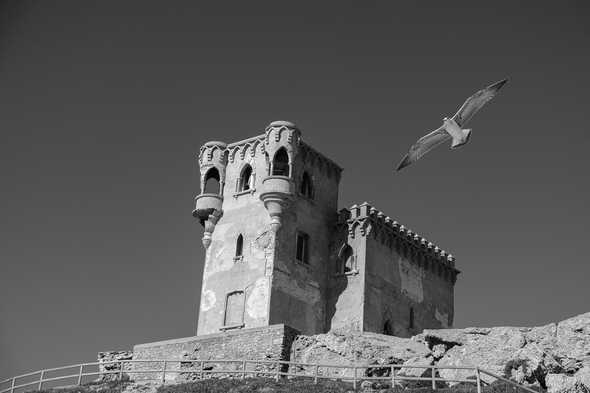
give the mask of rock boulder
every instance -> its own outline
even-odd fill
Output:
[[[390,376],[390,365],[407,365],[399,371],[400,375],[415,376],[431,376],[429,366],[474,366],[526,385],[547,389],[551,393],[590,393],[590,312],[558,322],[538,327],[502,327],[428,330],[410,339],[400,338],[370,333],[356,334],[330,333],[311,336],[300,336],[294,341],[291,352],[291,360],[295,362],[346,365],[381,366],[359,372],[358,376]],[[469,370],[440,370],[439,376],[448,379],[475,379],[474,371]],[[352,370],[341,371],[327,368],[319,373],[326,375],[348,377],[352,376]],[[496,378],[482,373],[482,380],[492,383]],[[306,374],[314,371],[302,369]],[[421,369],[408,366],[425,366]]]

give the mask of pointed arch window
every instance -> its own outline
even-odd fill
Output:
[[[353,275],[359,273],[356,269],[356,265],[354,251],[350,245],[345,243],[340,249],[337,256],[337,264],[336,275]]]
[[[206,173],[204,179],[204,188],[203,193],[220,194],[220,177],[219,172],[216,167],[211,167]]]
[[[352,247],[348,244],[344,244],[340,249],[338,255],[338,266],[337,273],[342,274],[349,273],[353,271],[354,255]]]
[[[307,172],[304,172],[302,176],[301,182],[300,185],[300,193],[305,197],[311,199],[313,198],[313,185],[311,177]]]
[[[415,324],[414,317],[415,317],[414,312],[414,311],[413,307],[410,307],[409,316],[409,329],[413,329]]]
[[[383,334],[388,335],[393,335],[393,328],[391,323],[390,320],[386,320],[384,324],[383,330]]]
[[[272,174],[274,176],[289,176],[289,159],[288,154],[285,148],[281,147],[275,154],[273,159]]]
[[[252,167],[248,164],[246,164],[244,168],[242,170],[238,183],[238,187],[237,191],[240,192],[247,191],[253,189],[253,171]]]
[[[236,241],[236,247],[235,252],[234,261],[239,261],[243,259],[243,242],[244,242],[242,233],[241,235],[240,233]]]

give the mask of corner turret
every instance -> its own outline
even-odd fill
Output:
[[[223,201],[223,194],[227,162],[227,143],[216,141],[206,142],[201,148],[198,157],[200,169],[200,188],[201,192],[195,199],[195,208],[193,211],[193,216],[199,219],[200,223],[205,229],[202,241],[206,250],[211,242],[211,236],[215,228],[217,222],[223,213],[222,207]]]
[[[281,219],[284,209],[291,201],[293,194],[293,163],[299,149],[301,133],[293,123],[286,121],[274,121],[267,126],[265,131],[264,144],[267,163],[267,172],[266,176],[263,180],[260,198],[268,212],[271,218],[271,227],[276,234],[281,225]]]

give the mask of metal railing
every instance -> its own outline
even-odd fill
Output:
[[[271,360],[234,360],[218,359],[198,360],[160,359],[156,360],[146,359],[144,360],[117,360],[86,363],[41,370],[13,377],[0,382],[0,389],[3,385],[10,386],[2,389],[0,393],[14,393],[27,387],[34,386],[27,390],[40,390],[49,383],[70,380],[69,386],[81,386],[85,377],[96,376],[105,380],[133,380],[134,376],[138,382],[156,381],[161,384],[176,382],[180,383],[200,380],[220,376],[245,378],[249,375],[260,377],[270,377],[278,381],[281,377],[292,378],[304,377],[313,378],[314,383],[318,383],[319,379],[329,379],[352,383],[354,390],[364,381],[389,383],[394,387],[405,381],[425,381],[433,390],[454,383],[472,384],[476,388],[478,393],[482,393],[484,386],[489,385],[491,380],[498,380],[513,388],[514,392],[538,393],[537,391],[477,367],[447,366],[371,365],[344,365],[305,363]],[[442,378],[439,373],[445,370],[458,370],[467,375],[461,378]],[[407,375],[410,370],[423,369],[419,376]],[[233,368],[222,368],[216,369],[213,365],[219,364],[233,366]],[[58,371],[64,371],[67,375],[49,376]],[[93,366],[99,369],[95,371],[84,370]],[[76,369],[76,373],[66,373],[67,369]],[[159,367],[149,368],[149,364],[155,364]],[[148,364],[148,368],[142,368],[141,364]],[[64,387],[62,383],[51,387]],[[37,375],[38,379],[26,381]],[[178,377],[183,378],[180,382],[176,381]],[[376,373],[387,374],[373,376]]]

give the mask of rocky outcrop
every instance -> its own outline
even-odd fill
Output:
[[[375,334],[350,335],[331,333],[312,336],[300,336],[294,341],[290,360],[297,362],[332,364],[347,364],[384,365],[367,372],[379,375],[389,375],[390,368],[384,366],[394,364],[408,366],[400,370],[400,374],[415,376],[429,375],[430,371],[427,367],[434,364],[441,366],[476,366],[503,377],[511,379],[523,384],[547,389],[551,393],[590,392],[590,312],[560,322],[538,327],[503,327],[427,330],[411,339],[405,339]],[[468,370],[440,370],[440,376],[447,379],[473,379],[473,372]],[[482,380],[492,383],[495,378],[483,374]],[[335,371],[325,370],[326,374],[335,375]],[[410,368],[411,365],[425,368]]]
[[[437,345],[444,345],[446,349],[438,360],[437,365],[473,365],[524,384],[535,385],[545,388],[549,387],[546,380],[546,375],[562,375],[571,377],[583,368],[584,361],[590,354],[590,312],[560,322],[532,328],[508,327],[426,330],[421,334],[412,338],[432,349]],[[465,371],[441,371],[441,376],[448,378],[461,377]],[[550,385],[559,378],[552,376]],[[483,378],[491,381],[491,376]],[[556,385],[551,389],[559,389]]]
[[[375,365],[405,364],[407,362],[425,361],[429,358],[431,351],[421,343],[402,338],[371,333],[367,333],[360,335],[330,332],[330,333],[311,336],[299,336],[294,340],[291,350],[291,361],[301,363],[340,365],[360,364]],[[322,375],[327,375],[335,377],[350,377],[354,374],[352,369],[321,368],[318,372]],[[391,369],[387,367],[376,367],[369,370],[366,376],[389,375]],[[299,371],[304,373],[313,371],[300,366]]]

